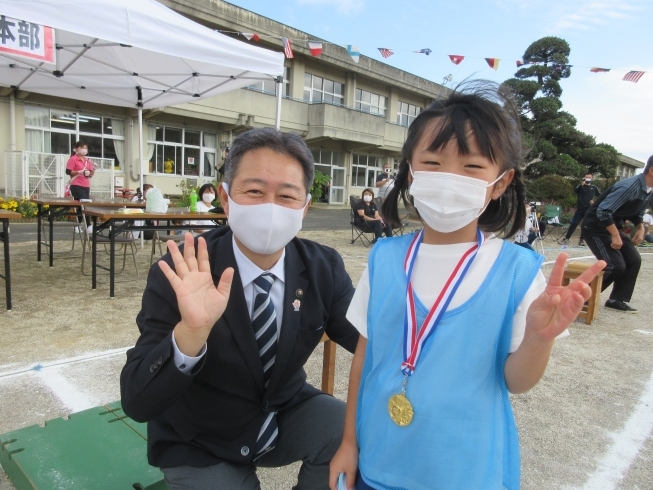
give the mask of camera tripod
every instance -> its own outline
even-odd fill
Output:
[[[540,229],[539,222],[535,208],[531,206],[531,211],[527,219],[530,219],[532,223],[532,231],[536,233],[536,237],[533,242],[539,242],[541,253],[544,256],[543,239]]]

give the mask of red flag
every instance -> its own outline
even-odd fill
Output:
[[[590,69],[591,72],[596,73],[608,72],[611,70],[609,69],[602,68],[596,67],[594,67]]]
[[[308,41],[308,45],[311,53],[311,55],[316,57],[321,55],[322,53],[323,46],[321,42],[318,42]]]
[[[286,58],[294,58],[294,54],[293,53],[291,44],[290,39],[286,38],[287,37],[282,37],[283,47],[284,47],[284,51]]]
[[[260,39],[260,37],[255,33],[241,33],[248,41],[250,40],[259,41]]]
[[[640,71],[629,71],[623,78],[624,81],[629,81],[635,83],[637,83],[644,74],[646,72]]]
[[[526,64],[527,63],[525,63],[521,60],[517,60],[516,62],[516,66],[519,67],[520,67]]]
[[[496,71],[498,69],[500,61],[500,59],[496,58],[485,58],[486,61],[489,66]]]
[[[383,57],[386,58],[387,58],[393,55],[394,54],[390,49],[386,48],[377,48],[380,52]]]
[[[457,65],[461,63],[464,59],[464,56],[456,55],[448,55],[450,59],[453,63]]]

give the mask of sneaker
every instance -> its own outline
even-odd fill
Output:
[[[618,300],[608,299],[605,304],[605,307],[629,313],[637,313],[638,311],[637,309],[630,306],[626,303]]]
[[[560,244],[562,249],[566,249],[569,242],[567,238],[561,238],[558,243]]]
[[[578,245],[582,247],[586,246],[585,241],[582,239],[580,239]]]

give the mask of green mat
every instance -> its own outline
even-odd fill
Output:
[[[125,415],[119,401],[70,415],[68,419],[57,419],[49,421],[43,427],[36,425],[0,435],[0,463],[17,490],[59,490],[83,489],[90,490],[101,489],[114,490],[129,489],[152,490],[168,490],[160,470],[147,464],[146,424],[137,423]]]

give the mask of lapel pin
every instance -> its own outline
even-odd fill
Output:
[[[297,295],[295,296],[299,298],[303,297],[303,293],[304,294],[302,289],[297,289],[295,293]]]
[[[294,306],[294,311],[298,312],[300,309],[301,302],[299,300],[295,300],[292,304],[293,308]]]

